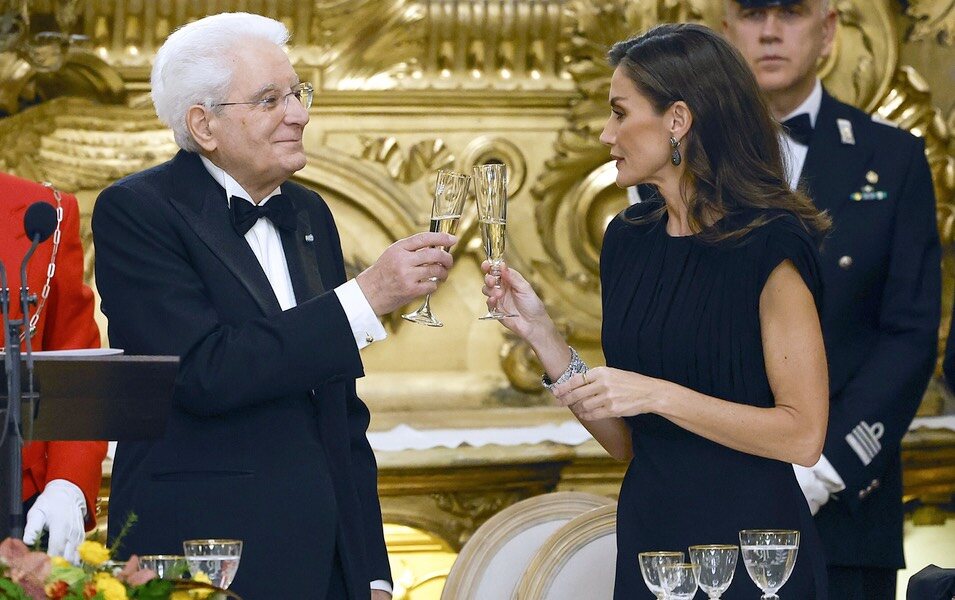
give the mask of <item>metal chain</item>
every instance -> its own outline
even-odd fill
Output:
[[[44,186],[52,190],[53,195],[56,202],[56,226],[53,236],[53,248],[48,266],[46,279],[40,295],[39,303],[36,311],[30,319],[28,329],[31,339],[36,331],[38,322],[42,311],[46,303],[51,290],[51,281],[55,273],[57,252],[59,248],[61,237],[61,225],[63,218],[63,211],[61,194],[50,182],[43,182]],[[20,343],[25,340],[26,331],[20,332]],[[22,286],[27,282],[21,282]]]

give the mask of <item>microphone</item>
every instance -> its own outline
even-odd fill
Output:
[[[37,201],[30,205],[25,212],[24,219],[24,229],[28,238],[32,241],[39,234],[39,239],[37,243],[42,242],[49,238],[53,233],[56,227],[57,221],[56,209],[51,205],[42,201]]]
[[[5,367],[7,378],[7,409],[0,439],[7,440],[6,456],[8,497],[9,535],[14,538],[23,539],[24,519],[22,500],[22,470],[21,449],[23,441],[20,404],[22,396],[21,383],[21,371],[20,332],[22,327],[29,327],[29,306],[35,298],[30,295],[27,283],[27,266],[38,245],[53,235],[57,225],[57,209],[43,201],[36,201],[28,207],[24,215],[24,231],[32,242],[20,265],[20,304],[22,315],[21,319],[11,320],[9,313],[9,290],[7,286],[5,270],[0,263],[0,307],[2,314],[4,330]],[[26,331],[24,336],[26,372],[30,399],[34,397],[32,344],[30,332]],[[26,419],[32,419],[32,415],[28,415]]]

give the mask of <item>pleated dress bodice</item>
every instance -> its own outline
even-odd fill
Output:
[[[768,213],[773,219],[738,240],[715,243],[705,242],[698,236],[673,237],[666,232],[667,215],[651,222],[633,223],[660,207],[657,203],[636,204],[612,221],[606,232],[601,259],[603,310],[602,342],[607,365],[663,379],[720,399],[760,407],[773,407],[774,399],[765,368],[759,316],[759,297],[769,275],[782,261],[791,260],[816,299],[821,297],[818,256],[814,241],[792,214],[780,211]],[[693,544],[738,544],[739,529],[800,529],[801,544],[795,569],[781,596],[804,600],[825,598],[825,561],[812,519],[790,464],[741,452],[706,439],[654,414],[626,418],[631,431],[634,455],[623,482],[618,507],[617,599],[652,597],[642,581],[637,563],[638,552],[658,550],[683,550]],[[734,582],[723,599],[755,600],[761,595],[744,571],[741,559]],[[758,214],[752,211],[726,218],[723,227],[750,221]]]

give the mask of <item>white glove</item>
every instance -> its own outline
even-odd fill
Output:
[[[819,511],[828,501],[832,494],[845,490],[845,484],[830,462],[822,455],[819,460],[814,466],[808,468],[793,464],[793,467],[797,480],[810,508],[812,515],[816,515]]]
[[[47,551],[50,556],[60,556],[76,564],[79,560],[78,551],[79,544],[84,540],[85,532],[84,524],[86,513],[86,500],[80,488],[71,482],[61,479],[49,481],[43,491],[37,498],[33,506],[28,512],[24,532],[24,543],[30,545],[40,538],[44,529],[49,529],[49,543]]]

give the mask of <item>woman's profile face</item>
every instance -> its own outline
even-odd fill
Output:
[[[620,187],[628,187],[642,183],[652,183],[659,184],[668,168],[672,170],[671,163],[670,130],[667,113],[658,114],[648,99],[639,92],[622,67],[618,66],[612,76],[610,90],[610,102],[611,114],[600,136],[600,141],[609,148],[611,156],[615,161],[617,170],[616,184]]]

